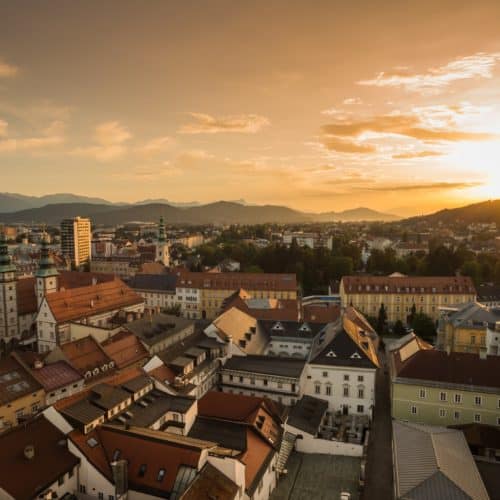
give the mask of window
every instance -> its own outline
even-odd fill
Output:
[[[58,478],[58,485],[61,486],[64,484],[64,475]]]
[[[165,474],[165,469],[161,468],[158,473],[157,477],[157,481],[160,482],[162,482],[164,478]]]
[[[99,492],[98,495],[98,499],[100,500],[104,500],[104,494],[103,492]]]
[[[116,461],[120,458],[121,452],[119,449],[115,449],[112,457],[112,461]]]
[[[475,395],[474,400],[475,405],[480,406],[482,403],[482,397],[480,396],[476,396]]]
[[[244,380],[242,376],[240,376],[239,379],[240,383],[243,383],[243,379]]]
[[[420,389],[419,393],[419,397],[422,398],[426,398],[426,390],[424,389]]]
[[[439,409],[439,416],[442,418],[446,417],[446,413],[447,413],[445,409]]]
[[[322,374],[322,376],[326,378],[327,376],[328,378],[328,372],[324,371]]]
[[[411,406],[411,410],[410,410],[412,415],[416,415],[417,413],[417,407],[415,406]]]
[[[278,388],[281,389],[283,388],[283,384],[282,382],[278,382],[277,385]]]
[[[500,425],[500,417],[497,417],[497,425]]]
[[[345,397],[349,397],[349,388],[348,386],[344,386],[343,391],[344,398]]]
[[[462,395],[460,394],[455,394],[454,397],[454,402],[457,404],[461,404],[462,402]]]
[[[364,376],[362,375],[358,375],[358,382],[363,382],[364,380]]]
[[[473,335],[472,334],[470,338],[470,342],[473,346],[476,342],[476,337]]]
[[[455,420],[459,420],[460,418],[460,412],[456,411],[454,413],[454,418]]]
[[[86,493],[86,486],[81,484],[80,483],[79,489],[80,493],[86,494],[84,493]]]
[[[318,383],[316,383],[315,386],[315,394],[320,394],[321,389],[321,385]]]
[[[115,500],[115,499],[114,495],[108,495],[108,500]]]
[[[266,379],[264,380],[263,381],[263,385],[266,386],[268,385],[268,380]]]
[[[359,399],[363,399],[364,397],[364,388],[360,388],[362,387],[358,388],[358,397]]]
[[[232,381],[233,381],[233,375],[229,375],[229,380]]]
[[[251,385],[255,385],[255,378],[251,377],[250,379],[250,383]]]
[[[474,422],[479,423],[481,422],[481,415],[479,414],[474,414]]]
[[[327,396],[331,396],[332,389],[331,391],[331,385],[327,385],[325,389],[325,393]]]
[[[349,376],[348,374],[344,374],[344,381],[349,381]]]
[[[141,464],[139,468],[138,475],[140,477],[144,477],[145,474],[147,469],[147,465],[145,464]]]
[[[357,405],[357,413],[363,413],[364,411],[364,406],[362,405]]]
[[[296,386],[295,384],[291,384],[291,391],[294,392],[296,391]]]
[[[440,401],[446,401],[447,399],[447,394],[444,392],[440,392]]]

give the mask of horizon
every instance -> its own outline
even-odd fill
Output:
[[[437,5],[429,0],[395,5],[387,1],[365,2],[364,9],[340,2],[297,3],[256,1],[249,5],[230,2],[169,2],[141,5],[129,0],[122,1],[119,8],[98,1],[41,3],[29,0],[21,6],[15,2],[2,5],[0,20],[0,160],[5,191],[38,197],[53,190],[70,193],[78,191],[113,202],[133,203],[147,199],[192,200],[205,204],[225,199],[242,200],[254,205],[279,205],[305,212],[337,212],[362,207],[402,217],[432,213],[500,197],[500,33],[497,25],[500,3],[489,0],[471,3],[445,0]]]

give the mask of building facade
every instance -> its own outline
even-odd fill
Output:
[[[71,258],[72,264],[77,268],[89,261],[91,258],[91,221],[87,218],[78,217],[70,219],[64,219],[61,223],[61,249],[63,254]]]

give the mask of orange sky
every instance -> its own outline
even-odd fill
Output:
[[[363,206],[403,215],[416,214],[500,195],[500,1],[318,1],[266,1],[192,0],[152,2],[39,0],[0,3],[0,167],[3,191],[37,195],[56,192],[71,192],[121,201],[163,197],[175,201],[207,201],[244,198],[247,202],[282,204],[309,211],[329,211]]]

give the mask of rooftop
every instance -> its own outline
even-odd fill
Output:
[[[139,362],[146,359],[149,356],[147,351],[133,332],[128,332],[124,331],[117,334],[102,343],[102,347],[105,352],[115,363],[118,368],[122,368]]]
[[[83,379],[82,375],[65,361],[61,360],[44,366],[40,368],[33,368],[31,373],[45,389],[45,391],[49,392],[54,390],[80,381]]]
[[[42,389],[42,385],[23,367],[23,365],[12,356],[9,356],[0,360],[0,407],[18,399],[28,394],[33,393]]]
[[[41,415],[30,422],[6,432],[0,436],[0,483],[0,488],[4,490],[13,498],[20,500],[35,498],[60,477],[71,470],[79,463],[79,459],[68,451],[65,435]],[[27,445],[32,445],[34,449],[34,456],[30,459],[26,458],[24,452]]]
[[[130,280],[129,284],[131,288],[139,290],[155,291],[160,292],[170,292],[175,293],[176,289],[177,276],[174,274],[168,274],[137,274]]]
[[[304,359],[265,356],[259,355],[249,355],[245,356],[234,356],[228,359],[223,369],[228,370],[242,371],[261,374],[293,378],[299,378],[303,372],[306,362]]]
[[[183,495],[182,500],[233,500],[236,496],[238,492],[238,486],[225,475],[209,463],[207,463],[188,488]]]
[[[305,395],[299,400],[295,404],[290,411],[287,422],[287,424],[315,436],[317,434],[324,416],[328,408],[328,402],[314,397]]]
[[[61,345],[60,348],[67,359],[72,366],[83,375],[89,371],[91,372],[96,368],[100,368],[104,365],[109,365],[112,361],[110,357],[106,354],[104,350],[94,338],[90,334],[89,336],[73,341]]]

